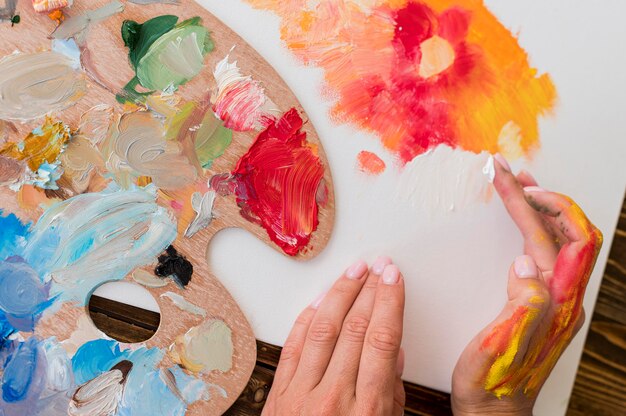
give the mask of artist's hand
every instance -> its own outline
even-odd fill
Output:
[[[386,258],[379,258],[369,272],[365,262],[358,262],[347,270],[327,293],[302,312],[296,321],[283,349],[272,388],[263,412],[263,416],[289,416],[293,415],[344,416],[355,415],[363,416],[402,415],[405,401],[405,393],[401,379],[404,357],[400,347],[403,329],[404,293],[404,281],[397,267]]]
[[[452,404],[455,415],[483,414],[531,415],[537,395],[558,359],[582,325],[585,318],[582,303],[586,286],[602,244],[602,234],[586,217],[582,210],[570,199],[563,195],[542,190],[528,173],[524,172],[515,177],[503,157],[497,157],[495,186],[509,213],[524,237],[524,256],[518,257],[510,268],[508,282],[508,302],[498,317],[471,341],[462,354],[455,368],[452,384]]]

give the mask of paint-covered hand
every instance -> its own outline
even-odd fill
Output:
[[[388,258],[380,257],[368,272],[367,263],[360,261],[347,269],[325,296],[319,298],[303,311],[296,321],[283,349],[272,388],[263,412],[263,416],[352,415],[390,415],[397,416],[402,415],[405,401],[405,392],[401,379],[404,357],[400,347],[403,329],[404,293],[404,281],[397,267]]]
[[[455,415],[484,414],[531,415],[536,397],[560,356],[583,324],[584,319],[583,300],[585,289],[602,243],[602,234],[586,217],[582,210],[568,197],[541,189],[528,173],[522,172],[517,177],[512,174],[509,166],[502,157],[496,157],[496,176],[494,184],[509,213],[523,235],[525,255],[518,257],[510,268],[508,284],[508,302],[499,316],[470,342],[462,354],[455,368],[452,384],[452,403]]]

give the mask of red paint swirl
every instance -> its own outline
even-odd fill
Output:
[[[277,121],[260,133],[248,151],[239,161],[228,179],[218,176],[214,177],[211,182],[212,187],[222,193],[235,193],[242,215],[250,221],[260,224],[266,229],[271,240],[281,247],[286,254],[295,256],[307,246],[318,224],[318,208],[316,197],[324,172],[323,166],[316,152],[315,147],[307,142],[306,133],[301,131],[303,121],[296,109],[290,109]]]

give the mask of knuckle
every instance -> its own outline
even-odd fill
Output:
[[[299,356],[301,351],[301,348],[299,344],[293,341],[288,341],[282,349],[280,356],[280,360],[290,360],[295,358]]]
[[[297,318],[295,322],[295,325],[300,326],[309,326],[313,318],[313,315],[308,313],[301,313]]]
[[[374,352],[386,358],[391,358],[398,352],[401,342],[401,333],[398,329],[387,326],[380,326],[372,329],[367,338],[367,342]]]
[[[544,286],[537,284],[527,285],[522,294],[522,299],[525,304],[528,304],[538,308],[546,308],[550,303],[551,297],[548,289]]]
[[[313,342],[318,343],[324,343],[333,342],[338,336],[339,330],[336,324],[330,321],[323,320],[323,321],[314,322],[311,326],[307,335],[307,339]]]
[[[362,342],[366,334],[369,324],[370,320],[362,316],[353,316],[348,318],[347,318],[342,329],[342,333],[347,339],[351,341]]]

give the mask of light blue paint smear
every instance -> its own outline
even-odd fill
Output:
[[[156,204],[156,190],[153,186],[124,190],[112,186],[103,192],[82,194],[56,204],[47,209],[32,229],[22,255],[44,282],[52,280],[50,292],[52,296],[58,295],[60,301],[74,301],[81,305],[85,303],[90,293],[99,285],[107,281],[120,280],[135,268],[155,262],[158,255],[175,240],[177,231],[175,222],[166,209]]]
[[[24,224],[13,214],[8,214],[7,216],[3,216],[3,210],[0,208],[0,260],[5,260],[7,257],[15,255],[20,255],[21,251],[26,243],[26,238],[28,237],[30,224]]]
[[[198,400],[208,398],[207,389],[204,382],[184,373],[178,366],[170,369],[175,378],[178,394],[171,390],[161,375],[161,370],[156,368],[164,356],[164,351],[157,348],[148,348],[142,347],[133,351],[120,349],[119,343],[111,340],[95,340],[87,343],[80,347],[72,359],[72,367],[76,384],[81,385],[108,371],[122,360],[128,360],[132,362],[133,366],[127,377],[123,398],[115,415],[123,416],[166,415],[171,416],[184,415],[188,405]]]
[[[52,302],[48,297],[49,286],[42,284],[36,272],[19,257],[15,256],[0,262],[0,309],[7,323],[11,325],[17,331],[32,331],[41,314]]]
[[[0,358],[3,358],[2,395],[0,399],[0,416],[66,416],[71,395],[75,389],[72,377],[70,362],[66,352],[54,337],[40,342],[35,336],[23,342],[13,341],[4,349],[5,353],[0,352]]]

